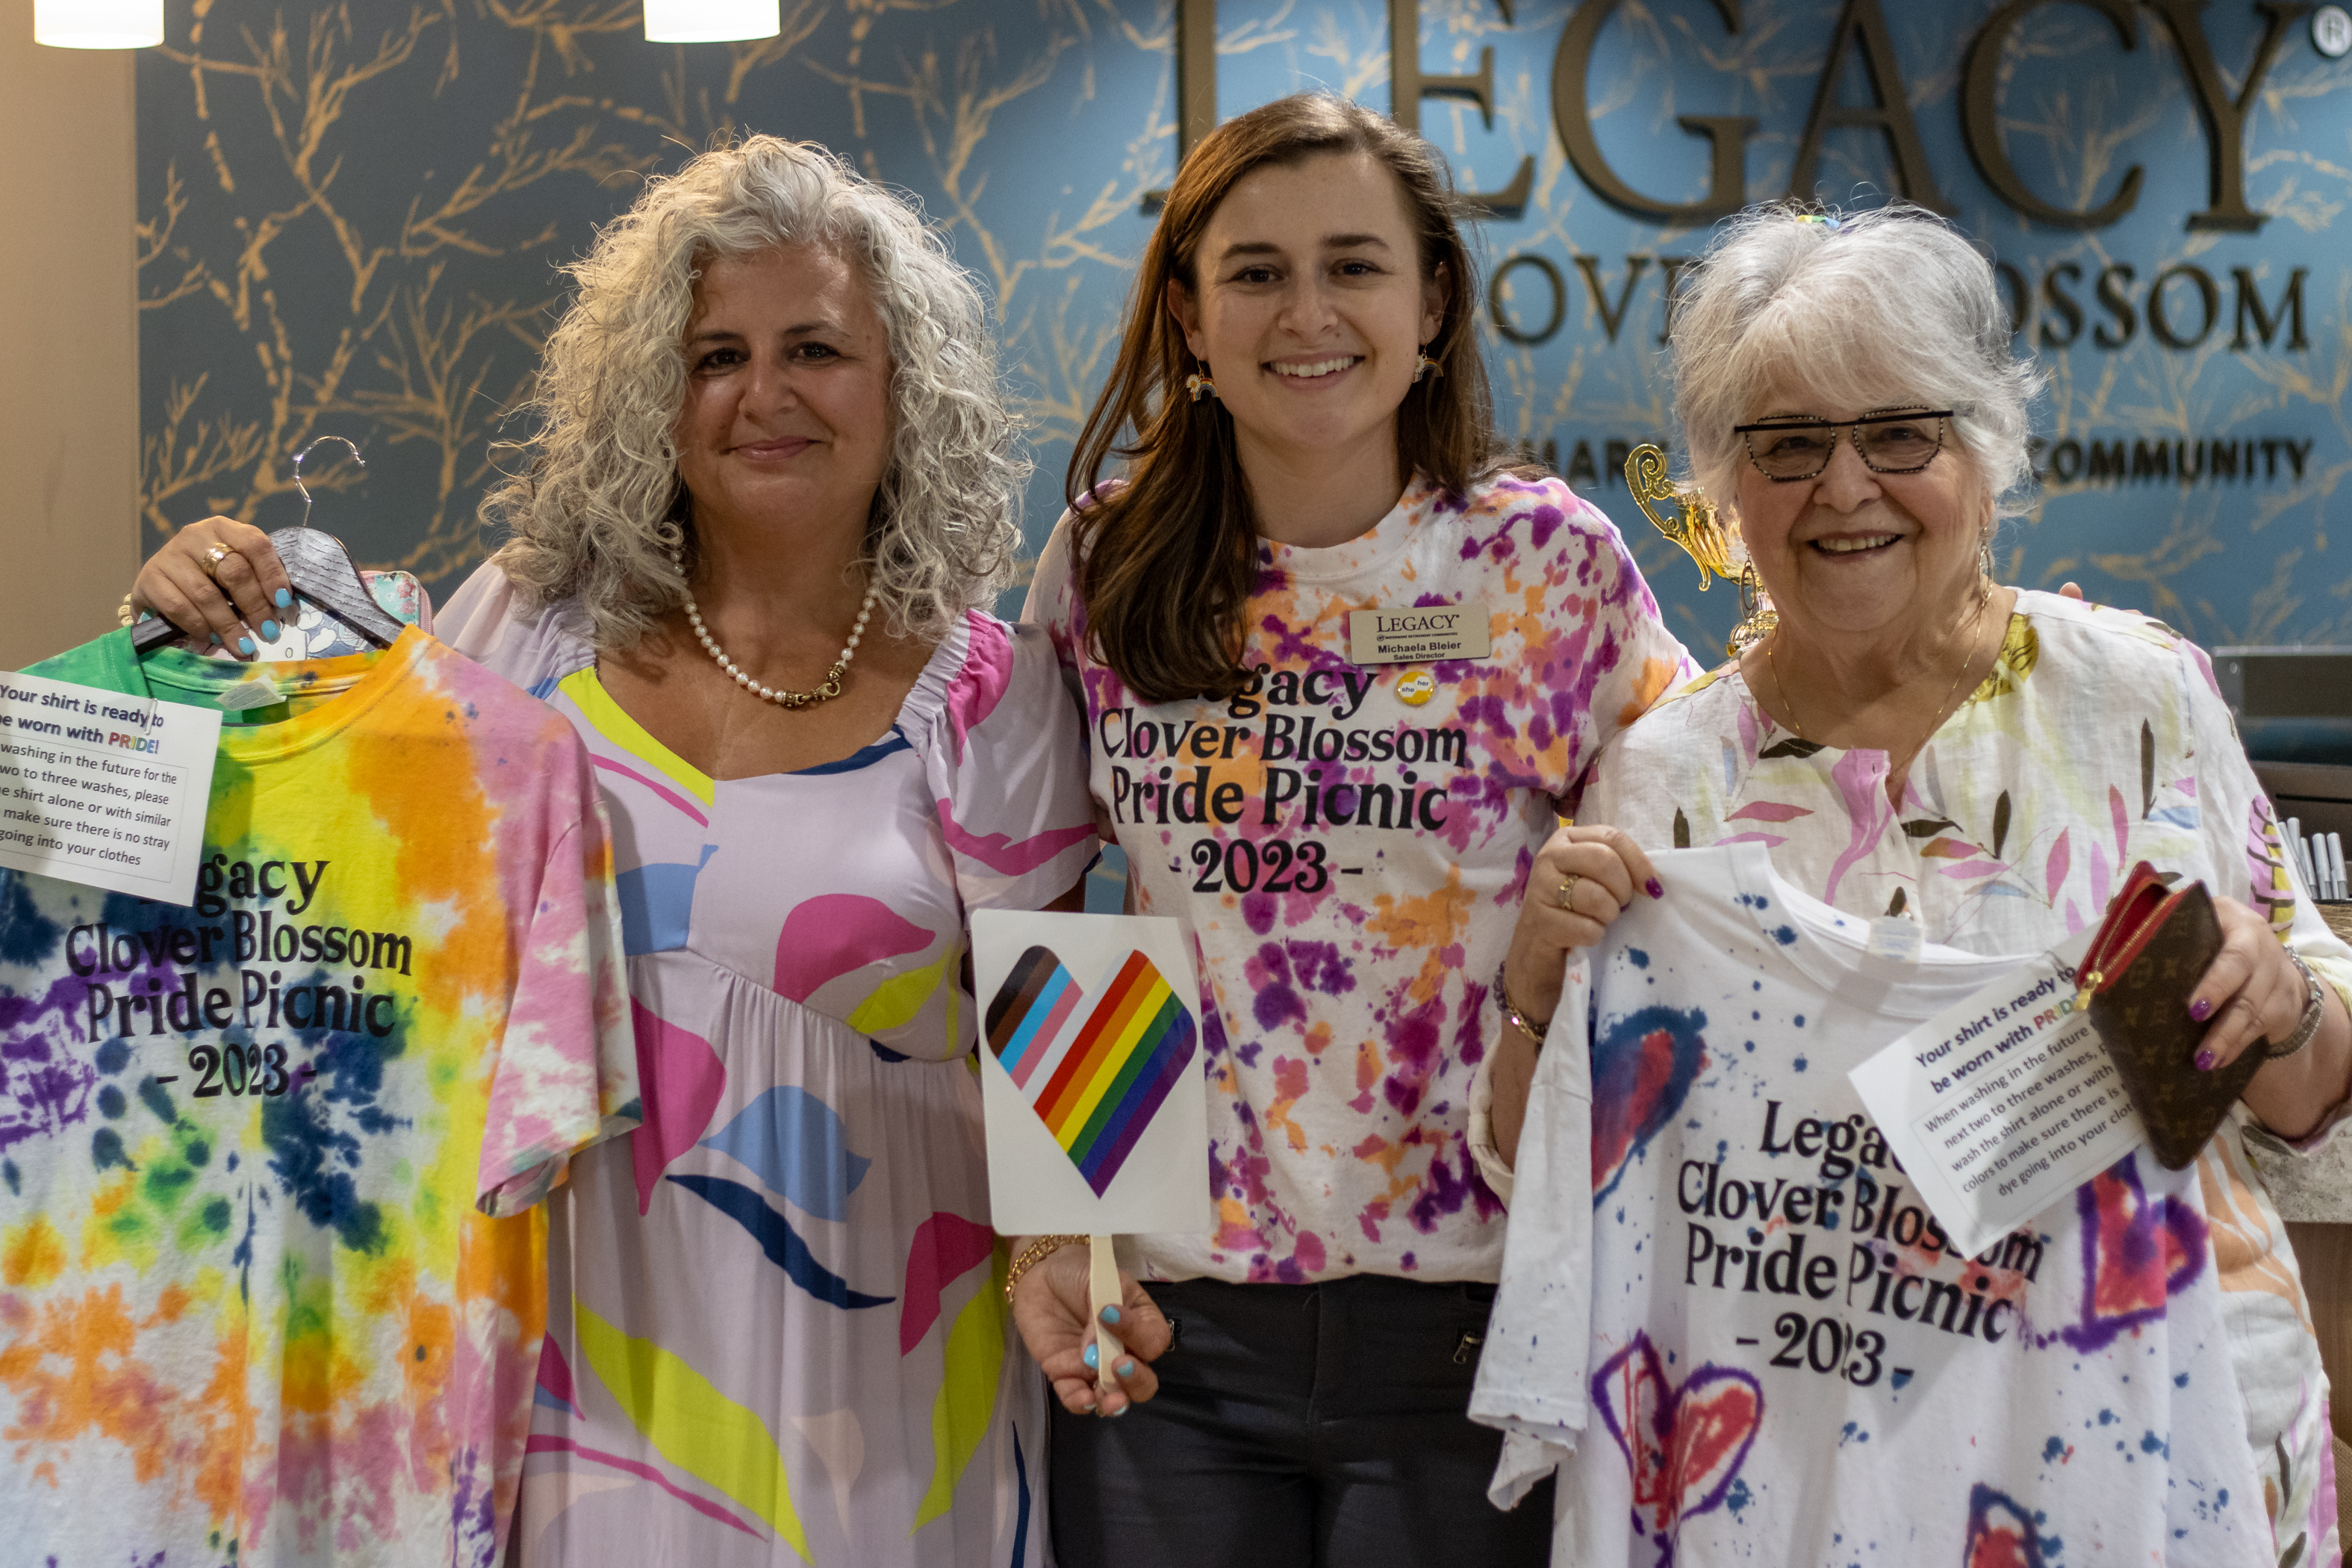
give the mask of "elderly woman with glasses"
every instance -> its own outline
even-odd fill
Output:
[[[1981,956],[2039,954],[2093,927],[2137,861],[2210,889],[2224,945],[2179,1004],[2203,1037],[2185,1072],[2211,1073],[2250,1050],[2269,1058],[2186,1175],[2130,1154],[1989,1253],[1965,1258],[1924,1212],[1883,1237],[1867,1206],[1915,1181],[1888,1161],[1823,1156],[1878,1137],[1844,1075],[1914,1023],[1896,1018],[1847,1052],[1740,982],[1737,1018],[1719,1016],[1703,1050],[1621,1073],[1597,1043],[1590,1055],[1591,1197],[1562,1094],[1572,1063],[1507,1035],[1491,1060],[1493,1184],[1521,1162],[1498,1322],[1579,1263],[1549,1237],[1589,1227],[1591,1335],[1541,1350],[1484,1413],[1564,1446],[1570,1410],[1590,1415],[1562,1469],[1555,1562],[1895,1561],[2042,1562],[2118,1550],[2125,1530],[2092,1526],[2109,1467],[2159,1467],[2147,1543],[2167,1562],[2203,1528],[2231,1541],[2195,1562],[2337,1562],[2327,1388],[2294,1260],[2255,1163],[2313,1149],[2341,1120],[2352,1068],[2351,958],[2294,882],[2277,827],[2199,647],[2147,616],[1998,583],[1994,539],[2030,478],[2026,412],[2038,375],[2019,355],[1990,266],[1958,232],[1915,209],[1843,217],[1759,210],[1727,226],[1686,286],[1674,327],[1677,409],[1697,486],[1722,507],[1779,617],[1737,658],[1660,701],[1597,760],[1577,816],[1652,849],[1760,845],[1780,884],[1851,933],[1902,917],[1928,942]],[[1693,1264],[1684,1240],[1716,1167],[1836,1189],[1709,1232],[1739,1258]],[[2065,1424],[2021,1429],[2038,1390],[2116,1386],[2154,1379],[2169,1421],[2121,1432],[2095,1398]],[[1752,1267],[1798,1231],[1840,1263],[1827,1292]],[[1536,951],[1507,978],[1523,1009],[1548,1016],[1562,995],[1557,957]],[[2180,1342],[2189,1290],[2205,1290],[2207,1374],[2172,1373],[2158,1346]],[[1605,879],[1574,878],[1557,921],[1602,926],[1621,911]],[[1829,1321],[1839,1355],[1788,1354],[1790,1310]],[[1963,1373],[1953,1330],[1977,1326],[1991,1384]],[[1581,1369],[1545,1415],[1542,1365],[1555,1353]],[[1927,1415],[1939,1394],[1984,1416],[1981,1435]],[[1737,1309],[1753,1322],[1715,1344],[1694,1324]],[[1792,1426],[1787,1413],[1818,1405],[1839,1417]],[[1933,1333],[1915,1310],[1921,1298],[1947,1304]],[[1622,1216],[1645,1203],[1657,1222],[1636,1236]],[[2065,1226],[2075,1258],[2039,1247]],[[2221,1459],[2193,1474],[2186,1452]]]

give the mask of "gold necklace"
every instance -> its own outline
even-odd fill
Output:
[[[1983,584],[1970,621],[1966,650],[1960,669],[1918,742],[1898,761],[1890,761],[1890,774],[1902,770],[1927,745],[1945,720],[1955,696],[1973,664],[1976,644],[1979,640],[1982,614],[1990,600],[1992,586],[1990,579],[1981,579]],[[1777,698],[1789,716],[1790,732],[1800,739],[1806,738],[1778,672],[1775,653],[1780,629],[1778,626],[1765,644],[1769,671],[1771,676]]]

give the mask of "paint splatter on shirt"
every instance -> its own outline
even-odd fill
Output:
[[[546,707],[412,628],[384,652],[269,667],[288,700],[229,718],[217,752],[196,902],[184,908],[0,870],[0,1480],[13,1562],[494,1564],[517,1489],[545,1310],[543,1195],[577,1150],[635,1124],[639,1108],[607,835],[584,748]],[[250,668],[164,649],[142,663],[117,632],[33,671],[142,696],[207,704]]]
[[[1624,827],[1649,847],[1759,843],[1790,884],[1853,915],[1910,912],[1929,940],[1972,952],[2038,952],[2097,921],[2114,890],[2142,858],[2252,907],[2324,978],[2352,995],[2352,950],[2335,938],[2289,871],[2272,807],[2249,766],[2203,651],[2162,625],[2133,612],[2021,591],[1994,669],[1917,755],[1896,805],[1888,801],[1886,752],[1819,746],[1777,727],[1728,664],[1664,700],[1595,766],[1581,815]],[[2319,1541],[2334,1521],[2326,1383],[2286,1230],[2248,1155],[2249,1141],[2281,1160],[2324,1146],[2344,1111],[2291,1149],[2252,1122],[2241,1105],[2197,1162],[2247,1432],[2284,1549],[2301,1533]]]
[[[1492,1279],[1499,1262],[1501,1207],[1477,1174],[1465,1142],[1469,1078],[1500,1025],[1487,993],[1513,931],[1528,866],[1554,825],[1556,805],[1605,742],[1691,670],[1612,525],[1559,482],[1496,478],[1454,501],[1418,479],[1373,530],[1340,546],[1309,550],[1261,541],[1242,658],[1250,683],[1231,700],[1140,703],[1088,652],[1087,618],[1074,588],[1066,518],[1040,561],[1025,615],[1045,626],[1083,694],[1097,816],[1129,856],[1137,911],[1181,918],[1200,947],[1216,1230],[1207,1236],[1143,1237],[1139,1253],[1150,1276],[1299,1282],[1370,1272],[1433,1279]],[[1355,663],[1349,614],[1371,609],[1466,612],[1485,617],[1491,654],[1417,663]]]
[[[1846,1075],[1894,1038],[2012,971],[2023,956],[1984,957],[1931,945],[1906,966],[1867,956],[1868,922],[1798,894],[1753,844],[1659,855],[1667,899],[1626,910],[1562,1001],[1532,1087],[1500,1287],[1471,1413],[1507,1431],[1496,1500],[1558,1468],[1554,1562],[1597,1568],[1787,1563],[1932,1564],[2169,1563],[2222,1568],[2336,1562],[2331,1510],[2323,1535],[2280,1557],[2244,1431],[2199,1176],[2131,1153],[1975,1257],[1959,1254],[1892,1156]]]

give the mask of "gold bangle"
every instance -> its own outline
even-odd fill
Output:
[[[1003,1294],[1008,1306],[1012,1304],[1015,1288],[1027,1271],[1052,1253],[1066,1246],[1089,1244],[1089,1237],[1083,1235],[1058,1234],[1044,1236],[1031,1244],[1009,1266]]]

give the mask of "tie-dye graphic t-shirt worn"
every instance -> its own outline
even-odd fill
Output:
[[[1623,826],[1646,847],[1761,844],[1782,879],[1849,914],[1915,913],[1927,940],[1979,953],[2041,952],[2096,921],[2130,868],[2142,858],[2254,908],[2326,981],[2352,993],[2352,950],[2335,938],[2289,872],[2272,808],[2247,763],[2203,652],[2160,624],[2131,612],[2021,591],[1995,668],[1917,755],[1897,805],[1888,801],[1886,753],[1818,746],[1776,726],[1751,696],[1735,664],[1725,666],[1664,700],[1596,763],[1580,816]],[[2284,1553],[2300,1535],[2314,1563],[2335,1519],[2326,1384],[2287,1232],[2249,1157],[2249,1143],[2276,1160],[2298,1155],[2248,1120],[2241,1106],[2195,1163],[2250,1445]],[[2299,1146],[2316,1149],[2342,1123],[2333,1120]]]
[[[1500,1287],[1479,1369],[1473,1416],[1507,1429],[1497,1500],[1558,1466],[1553,1563],[1580,1568],[1747,1568],[1747,1564],[2133,1565],[2230,1568],[2336,1563],[2332,1489],[2311,1538],[2273,1540],[2243,1425],[2200,1176],[2133,1152],[1972,1258],[1958,1254],[1872,1126],[1848,1070],[2024,962],[1930,945],[1907,965],[1867,955],[1868,922],[1796,893],[1753,843],[1658,856],[1664,900],[1639,900],[1614,923],[1556,1016],[1530,1095]]]
[[[1469,1079],[1500,1025],[1488,992],[1517,918],[1521,885],[1565,795],[1602,743],[1691,671],[1614,528],[1559,482],[1495,478],[1454,501],[1417,479],[1373,530],[1342,545],[1311,550],[1261,541],[1242,659],[1253,679],[1232,700],[1141,703],[1093,656],[1073,580],[1066,519],[1040,560],[1026,616],[1045,626],[1083,692],[1096,810],[1129,857],[1136,910],[1181,919],[1196,940],[1202,970],[1215,1231],[1140,1238],[1147,1276],[1300,1282],[1367,1272],[1435,1280],[1493,1279],[1499,1263],[1502,1211],[1465,1147]],[[1350,657],[1350,612],[1443,606],[1485,617],[1490,654],[1418,664],[1357,663]]]
[[[196,902],[184,908],[0,870],[0,1480],[6,1561],[60,1565],[495,1563],[516,1491],[545,1310],[543,1195],[576,1150],[634,1124],[638,1109],[607,833],[583,748],[545,706],[412,628],[384,652],[268,667],[288,700],[229,718],[217,752]],[[142,696],[206,705],[250,668],[164,649],[141,663],[119,632],[33,671]]]
[[[714,779],[667,749],[610,698],[577,601],[527,610],[494,563],[479,570],[438,617],[453,644],[545,698],[587,744],[614,823],[630,991],[647,1110],[643,1127],[583,1157],[551,1205],[551,1308],[516,1532],[522,1568],[1035,1568],[1045,1561],[1045,1385],[1011,1329],[1002,1288],[1006,1258],[992,1230],[975,1052],[977,1011],[962,973],[969,910],[1040,908],[1081,881],[1096,853],[1076,716],[1043,636],[973,611],[952,622],[886,732],[845,759],[798,772]]]

